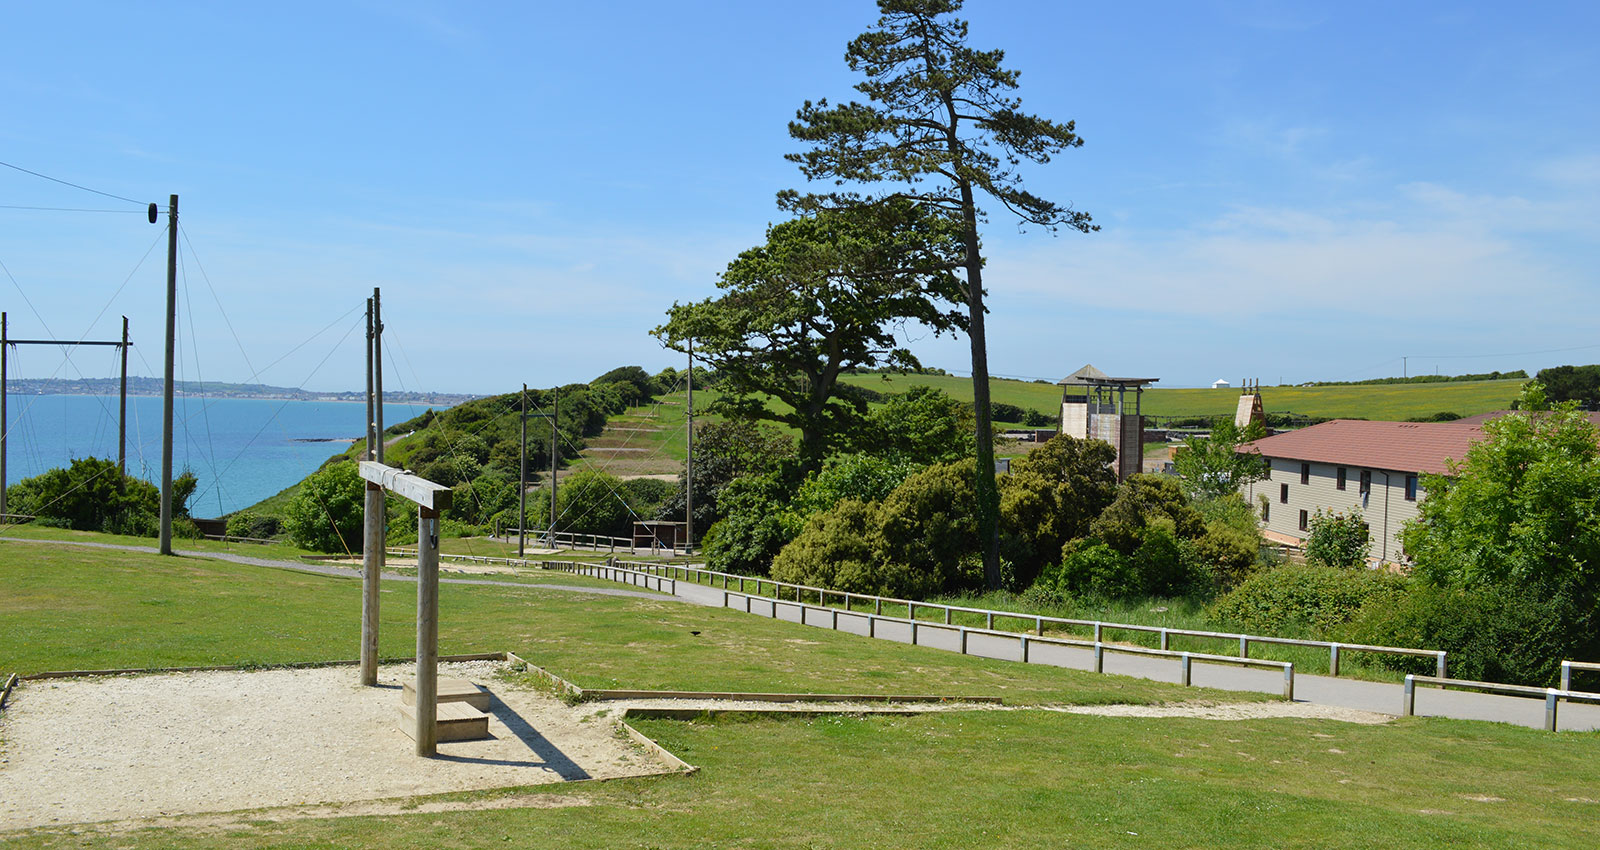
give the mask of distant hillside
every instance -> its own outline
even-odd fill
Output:
[[[1265,386],[1261,392],[1268,413],[1291,413],[1316,418],[1355,418],[1398,421],[1447,411],[1466,416],[1508,408],[1524,383],[1523,379],[1450,382],[1323,386]],[[1238,388],[1207,389],[1163,388],[1157,386],[1144,392],[1141,406],[1146,416],[1196,417],[1229,415],[1236,411]],[[901,375],[859,374],[843,376],[842,381],[881,392],[898,393],[919,385],[935,386],[960,399],[972,401],[973,395],[970,378],[944,375]],[[1048,413],[1058,410],[1063,390],[1054,384],[999,379],[991,379],[992,401]]]
[[[365,402],[365,391],[320,392],[258,384],[176,381],[175,394],[219,398],[285,399],[293,400]],[[48,379],[10,378],[7,383],[8,392],[16,394],[69,395],[117,395],[120,387],[120,378]],[[385,402],[435,405],[449,407],[483,396],[453,393],[406,392],[385,389]],[[160,396],[163,392],[163,381],[157,378],[129,376],[128,393],[137,396]]]

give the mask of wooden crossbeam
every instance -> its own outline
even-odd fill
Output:
[[[452,489],[427,480],[403,470],[397,469],[375,461],[360,461],[359,472],[362,478],[415,503],[422,507],[437,511],[448,509],[451,504]]]

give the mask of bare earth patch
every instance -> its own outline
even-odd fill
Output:
[[[662,773],[672,768],[622,737],[614,723],[568,706],[544,692],[519,688],[495,677],[501,662],[441,664],[441,675],[469,678],[492,691],[490,740],[441,743],[435,759],[415,757],[413,741],[399,727],[400,684],[414,675],[411,666],[382,667],[379,688],[360,688],[355,667],[127,676],[26,682],[13,694],[0,721],[0,831],[95,821],[151,819],[190,814],[341,803],[325,817],[363,813],[357,801]],[[488,800],[468,807],[495,806]]]
[[[1376,725],[1392,721],[1393,717],[1389,715],[1339,707],[1287,702],[1271,702],[1214,704],[1190,702],[1156,706],[1128,705],[1077,706],[1052,707],[1047,710],[1103,716],[1154,718],[1177,717],[1217,720],[1244,720],[1268,718],[1299,718],[1327,720]]]

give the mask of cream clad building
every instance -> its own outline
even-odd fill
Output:
[[[1239,451],[1259,453],[1270,465],[1270,478],[1246,486],[1243,491],[1247,499],[1262,512],[1265,535],[1279,542],[1301,544],[1309,534],[1309,521],[1317,510],[1344,514],[1358,508],[1370,528],[1370,558],[1393,562],[1405,560],[1399,536],[1405,522],[1418,516],[1418,504],[1425,496],[1420,481],[1421,474],[1448,474],[1450,460],[1461,461],[1472,443],[1482,438],[1481,417],[1444,423],[1412,423],[1353,420],[1336,420],[1240,445]]]

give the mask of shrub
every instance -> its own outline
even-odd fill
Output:
[[[1026,415],[1024,409],[1019,406],[1000,402],[990,402],[991,421],[1003,423],[1022,423]]]
[[[228,518],[226,532],[229,536],[255,538],[270,538],[280,533],[282,529],[282,520],[278,517],[261,515],[247,510],[238,512]]]
[[[329,465],[306,479],[286,509],[285,526],[291,539],[296,545],[319,552],[347,553],[361,550],[365,484],[358,474],[355,462],[346,461]]]
[[[775,557],[799,533],[798,520],[782,503],[782,486],[776,473],[758,476],[753,475],[735,479],[724,488],[722,500],[726,515],[709,528],[702,542],[708,565],[711,569],[748,575],[763,575],[767,573]]]
[[[1174,535],[1181,540],[1200,536],[1205,530],[1204,517],[1190,504],[1176,479],[1159,475],[1137,474],[1128,478],[1118,489],[1114,501],[1089,525],[1089,534],[1125,555],[1131,555],[1143,541],[1145,530],[1153,520],[1161,518],[1171,522]]]
[[[972,509],[976,499],[974,487],[975,461],[967,459],[930,467],[907,479],[882,502],[881,512],[883,551],[887,559],[920,576],[912,584],[929,592],[947,592],[981,584],[981,564],[974,572],[969,555],[977,553],[976,521]]]
[[[1368,604],[1390,604],[1401,597],[1409,581],[1403,577],[1383,571],[1341,569],[1316,565],[1287,564],[1257,572],[1212,606],[1211,617],[1247,633],[1283,636],[1309,636],[1320,639],[1332,638]]]
[[[1260,532],[1248,533],[1228,523],[1213,522],[1208,524],[1206,532],[1191,543],[1194,559],[1208,569],[1217,588],[1224,591],[1237,586],[1254,574],[1260,566]]]
[[[1570,598],[1560,594],[1550,595],[1536,589],[1495,586],[1468,589],[1440,587],[1419,583],[1412,591],[1392,604],[1368,606],[1350,631],[1352,641],[1440,650],[1448,652],[1449,675],[1458,678],[1548,687],[1556,683],[1562,658],[1592,658],[1599,647],[1593,628],[1594,612],[1578,610]],[[1433,674],[1433,660],[1383,655],[1379,663],[1402,672]]]
[[[1082,440],[1063,435],[1053,438],[1014,463],[1012,472],[1000,479],[1001,547],[1003,556],[1015,564],[1019,583],[1026,587],[1046,564],[1057,562],[1064,543],[1086,535],[1091,521],[1111,503],[1116,493],[1116,479],[1109,466],[1115,455],[1109,444],[1098,440]]]
[[[1061,566],[1042,575],[1039,583],[1064,595],[1093,597],[1107,599],[1120,598],[1138,594],[1139,578],[1131,560],[1104,543],[1076,541],[1068,544],[1063,554]]]
[[[1041,428],[1055,426],[1059,424],[1059,420],[1046,413],[1033,409],[1028,409],[1025,413],[1022,421],[1025,426],[1033,428]]]
[[[784,548],[772,563],[772,574],[777,580],[860,593],[919,598],[930,591],[930,574],[913,570],[904,564],[894,564],[881,557],[878,509],[876,505],[847,498],[828,511],[814,515],[795,539]]]
[[[34,514],[40,524],[73,529],[153,537],[159,533],[160,493],[154,484],[121,473],[113,460],[92,457],[73,459],[68,468],[56,468],[19,482],[11,488],[9,508],[14,513]],[[173,505],[175,517],[188,514],[186,504],[196,488],[197,480],[191,472],[185,472],[173,480]]]
[[[1335,567],[1349,567],[1364,564],[1370,547],[1370,532],[1368,524],[1356,508],[1349,513],[1330,513],[1318,508],[1310,519],[1309,532],[1305,552],[1307,560],[1312,563]]]

